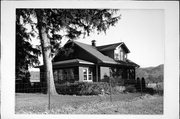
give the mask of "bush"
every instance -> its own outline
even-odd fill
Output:
[[[144,90],[146,87],[146,83],[144,77],[143,77],[141,81],[142,89]]]
[[[120,77],[112,77],[104,76],[104,78],[100,80],[102,81],[100,82],[104,82],[111,83],[111,86],[114,87],[118,85],[119,86],[123,86],[125,83],[124,79],[123,79]]]
[[[136,81],[136,86],[135,86],[137,91],[141,91],[141,82],[139,76]]]
[[[123,92],[128,92],[133,93],[137,91],[135,86],[133,85],[129,85],[125,87],[125,91]]]
[[[144,92],[147,93],[151,94],[149,95],[153,95],[157,92],[152,88],[145,88]]]
[[[93,83],[83,82],[76,82],[74,83],[70,83],[60,84],[56,84],[56,89],[59,94],[77,95],[97,95],[102,93],[102,88],[105,92],[106,94],[109,90],[109,86],[108,83],[104,82],[93,82],[95,83],[91,82]]]
[[[125,86],[117,86],[112,89],[114,89],[113,92],[117,93],[121,93],[125,92],[126,89]]]

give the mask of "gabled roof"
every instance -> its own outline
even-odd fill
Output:
[[[118,65],[131,66],[138,67],[140,66],[131,61],[127,59],[126,61],[117,61],[112,58],[111,58],[107,56],[100,52],[104,51],[114,49],[117,47],[121,47],[125,50],[127,50],[124,52],[129,52],[129,50],[123,42],[107,45],[95,47],[91,45],[86,44],[72,40],[70,40],[63,46],[65,47],[69,45],[71,45],[72,42],[74,46],[75,45],[79,47],[83,50],[84,50],[92,56],[96,58],[97,59],[99,64],[103,64]],[[87,61],[79,59],[70,59],[68,60],[53,62],[53,65],[58,65],[71,64],[75,63],[76,64],[85,64],[94,65],[94,63],[92,62]]]
[[[97,46],[96,48],[100,51],[104,51],[113,50],[117,47],[121,47],[120,46],[124,49],[126,53],[129,53],[130,51],[124,43],[125,42],[118,42],[120,43],[108,44],[110,45]]]
[[[82,43],[75,41],[68,41],[68,43],[66,44],[73,42],[74,43],[85,50],[86,51],[98,59],[103,63],[117,64],[117,62],[113,59],[109,57],[104,55],[100,52],[94,47],[93,46]]]

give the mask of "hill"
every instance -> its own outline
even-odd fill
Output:
[[[146,80],[146,82],[154,83],[157,82],[163,82],[164,72],[164,65],[162,64],[160,65],[159,65],[155,67],[140,68],[139,67],[136,71],[136,77],[141,77],[139,78],[144,77]]]

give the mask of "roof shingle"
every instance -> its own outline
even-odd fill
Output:
[[[117,64],[117,62],[113,59],[109,57],[104,55],[100,52],[94,47],[93,46],[82,43],[75,41],[71,41],[73,42],[77,45],[82,48],[88,52],[92,55],[99,59],[100,61],[104,63]]]

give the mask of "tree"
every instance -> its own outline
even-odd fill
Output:
[[[30,76],[30,74],[28,70],[29,67],[39,63],[38,59],[38,55],[40,55],[40,51],[37,47],[33,47],[30,42],[30,37],[33,36],[33,32],[29,33],[28,33],[26,28],[24,26],[23,22],[21,22],[21,16],[26,15],[21,11],[17,10],[16,13],[16,79],[20,79],[21,80],[23,84],[25,84],[24,88],[28,88],[29,84],[30,86],[30,80],[29,82]]]
[[[60,47],[60,42],[62,38],[66,37],[70,39],[75,39],[83,35],[85,36],[90,35],[91,32],[96,31],[99,33],[103,31],[104,32],[106,33],[106,31],[110,26],[114,26],[116,22],[120,19],[120,15],[116,16],[114,16],[117,11],[118,10],[110,9],[26,9],[27,16],[32,15],[37,21],[35,24],[38,30],[39,36],[41,42],[41,46],[43,57],[43,61],[45,68],[47,83],[50,84],[48,88],[49,89],[51,94],[56,94],[54,83],[52,67],[52,61],[53,57],[57,54],[58,50]],[[30,24],[33,26],[31,22]]]

